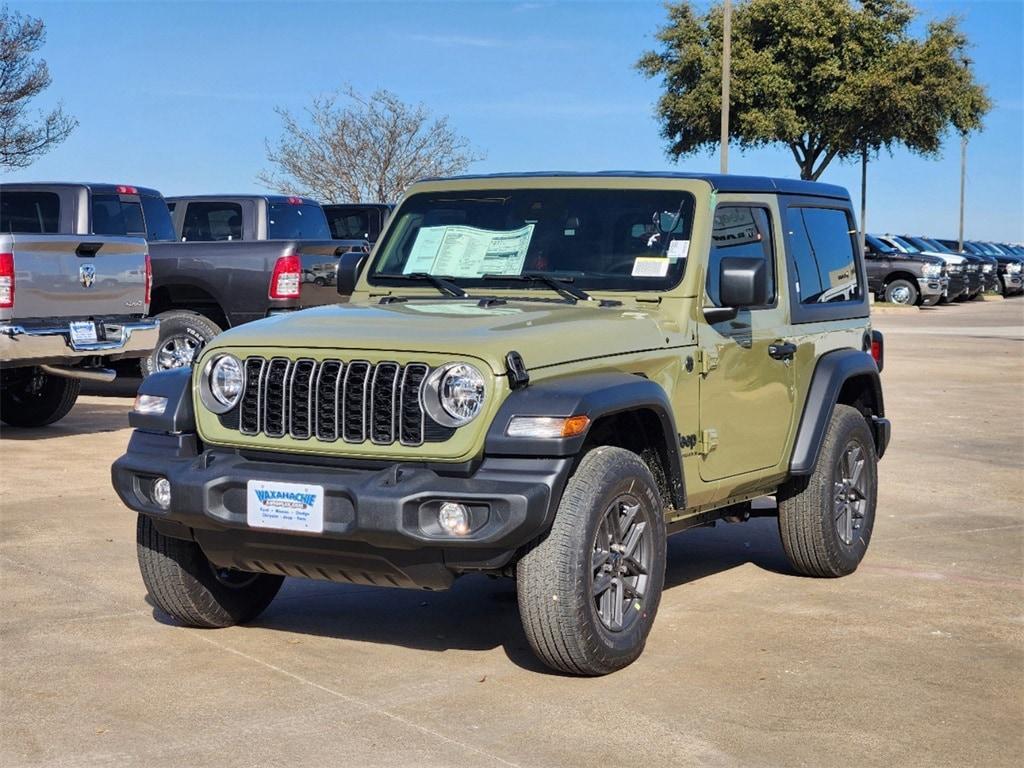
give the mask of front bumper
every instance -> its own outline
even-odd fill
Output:
[[[948,278],[943,277],[937,278],[929,278],[921,277],[917,279],[919,286],[919,290],[922,304],[929,306],[938,303],[943,294],[948,288]]]
[[[127,452],[112,467],[113,486],[124,503],[133,510],[151,516],[165,535],[194,539],[215,565],[243,570],[377,585],[445,589],[457,574],[469,571],[497,571],[507,564],[518,549],[543,533],[549,526],[571,468],[571,458],[486,458],[472,471],[452,475],[421,464],[376,462],[345,466],[296,463],[296,457],[246,454],[217,448],[197,452],[195,435],[160,434],[135,430]],[[247,484],[249,480],[301,483],[324,487],[324,529],[321,534],[250,527],[247,522]],[[437,509],[441,501],[457,501],[470,508],[474,525],[464,537],[445,534],[437,525]],[[148,496],[154,479],[165,476],[171,483],[170,509],[162,510]]]
[[[69,324],[41,327],[29,327],[13,324],[0,324],[0,363],[22,366],[48,364],[73,363],[85,358],[98,356],[110,361],[145,356],[156,347],[159,337],[159,320],[146,318],[138,321],[110,322],[100,323],[103,336],[97,342],[77,345],[71,341]]]
[[[1004,293],[1013,293],[1020,292],[1024,287],[1024,278],[1020,273],[1013,274],[1006,273],[999,275],[1002,282],[1002,289]]]

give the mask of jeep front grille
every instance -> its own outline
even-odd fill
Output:
[[[247,436],[290,437],[301,440],[313,438],[325,442],[343,441],[360,444],[368,440],[378,445],[400,444],[410,446],[447,440],[455,431],[434,423],[425,414],[421,404],[421,394],[430,369],[425,363],[411,363],[403,366],[395,362],[349,361],[250,357],[245,360],[243,393],[236,415],[221,417],[221,423]]]

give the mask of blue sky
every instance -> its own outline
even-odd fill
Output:
[[[40,108],[59,98],[81,124],[71,139],[28,169],[0,176],[4,179],[92,180],[155,186],[166,194],[259,190],[254,175],[266,165],[264,139],[280,132],[275,105],[300,111],[310,98],[350,82],[358,91],[384,87],[443,114],[487,156],[472,171],[639,169],[718,170],[717,155],[699,156],[674,164],[666,158],[653,110],[660,86],[635,72],[635,59],[654,44],[653,35],[666,16],[660,2],[319,3],[315,2],[8,2],[12,8],[43,17],[49,32],[44,52],[54,83],[39,101]],[[996,104],[969,150],[967,237],[1024,241],[1024,68],[1021,64],[1024,6],[1021,0],[963,0],[959,2],[918,2],[923,20],[956,13],[973,43],[977,72]],[[950,139],[941,160],[923,160],[901,151],[870,166],[868,228],[956,236],[960,142]],[[796,166],[787,147],[730,155],[732,173],[797,176]],[[859,166],[833,163],[821,180],[848,186],[856,199],[859,194]]]

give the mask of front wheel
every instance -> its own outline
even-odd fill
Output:
[[[4,383],[0,396],[0,421],[15,427],[42,427],[63,419],[74,405],[80,392],[80,380],[48,374],[37,368],[10,371],[10,380]]]
[[[519,560],[517,567],[517,595],[524,631],[535,653],[546,665],[562,672],[579,675],[605,675],[628,665],[640,656],[658,608],[664,581],[666,540],[663,506],[657,485],[647,465],[633,452],[614,447],[599,447],[587,453],[567,485],[548,535]]]
[[[149,516],[139,515],[137,523],[137,555],[143,581],[152,600],[161,610],[186,626],[202,628],[221,628],[255,619],[271,602],[283,583],[283,576],[250,573],[216,566],[210,562],[195,542],[168,537],[160,533]]]
[[[779,492],[778,522],[783,548],[791,566],[801,575],[836,578],[855,571],[866,552],[872,534],[877,497],[877,460],[873,439],[864,416],[854,407],[836,404],[813,472],[807,478],[794,478]]]
[[[918,287],[906,279],[896,279],[886,285],[884,293],[887,302],[903,305],[913,306],[917,304],[919,294]]]

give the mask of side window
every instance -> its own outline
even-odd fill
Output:
[[[708,264],[707,285],[707,295],[714,306],[721,306],[719,295],[720,263],[723,258],[734,257],[761,258],[765,260],[770,295],[774,301],[775,291],[775,276],[774,255],[769,214],[765,208],[746,206],[721,206],[716,209]]]
[[[60,207],[59,196],[51,192],[5,191],[0,196],[0,233],[11,233],[41,234],[58,232]]]
[[[797,293],[801,304],[815,304],[862,299],[855,253],[853,228],[846,212],[838,209],[802,207],[789,209],[787,219],[790,243],[796,276]]]
[[[182,235],[184,241],[221,241],[242,239],[242,210],[240,204],[223,202],[190,202],[186,209]]]
[[[146,238],[150,241],[171,241],[175,239],[170,211],[161,196],[142,195],[141,202],[145,218],[146,232]]]

